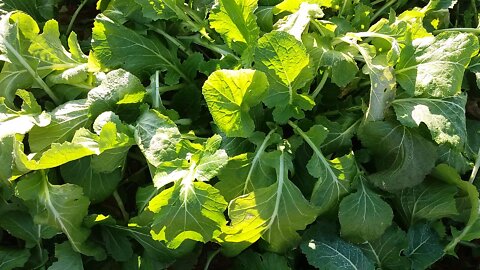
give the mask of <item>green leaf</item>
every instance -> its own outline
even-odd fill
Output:
[[[338,216],[341,227],[341,235],[347,239],[357,243],[375,240],[379,238],[392,223],[393,216],[393,212],[390,206],[377,194],[372,191],[367,187],[363,176],[358,176],[359,186],[357,191],[343,198],[339,206]]]
[[[176,13],[175,12],[170,5],[173,5],[175,9],[176,4],[181,2],[178,0],[135,0],[136,3],[142,7],[142,12],[145,17],[152,20],[157,20],[161,19],[166,20],[175,18]]]
[[[0,248],[0,270],[9,270],[17,268],[22,267],[26,264],[29,259],[30,255],[30,253],[28,249],[19,250],[11,249]]]
[[[313,58],[318,59],[319,66],[324,67],[331,68],[331,81],[340,87],[344,87],[350,83],[355,78],[357,73],[358,73],[359,69],[351,53],[341,48],[336,48],[332,46],[332,40],[329,38],[316,38],[317,45],[310,50],[310,54]]]
[[[49,235],[48,229],[43,226],[35,224],[33,219],[27,212],[15,211],[10,211],[2,213],[3,217],[0,220],[0,227],[7,231],[11,235],[25,241],[26,247],[30,248],[40,244],[42,238],[49,238],[54,235]],[[56,231],[53,232],[56,234]]]
[[[122,169],[118,168],[111,172],[100,172],[93,167],[95,156],[88,156],[68,163],[60,166],[60,170],[62,177],[65,181],[65,182],[75,184],[83,188],[83,192],[91,201],[93,203],[101,202],[110,196],[116,189],[118,184],[122,179]],[[96,160],[109,159],[105,152],[97,156]],[[121,149],[121,153],[126,157],[126,149]]]
[[[355,115],[347,115],[336,120],[332,121],[327,118],[323,116],[316,117],[316,123],[321,125],[328,129],[328,133],[326,137],[321,144],[321,148],[323,153],[327,154],[334,153],[344,153],[349,151],[352,147],[352,139],[358,128],[360,123],[360,119]]]
[[[110,122],[103,126],[102,131],[97,135],[83,128],[77,130],[72,142],[65,142],[61,144],[53,143],[49,149],[41,154],[27,155],[23,152],[23,143],[17,142],[15,146],[15,160],[17,167],[23,171],[53,168],[84,157],[92,155],[98,155],[108,150],[129,147],[133,144],[133,139],[128,135],[117,131],[117,124]]]
[[[17,90],[16,94],[23,101],[22,106],[20,111],[12,110],[5,105],[3,98],[0,98],[0,138],[17,134],[25,134],[31,130],[35,126],[44,127],[50,123],[50,115],[42,112],[41,108],[36,101],[32,93],[22,90]]]
[[[449,97],[460,93],[461,86],[464,72],[470,61],[471,57],[477,54],[479,45],[476,37],[472,34],[453,32],[444,32],[434,37],[430,37],[419,39],[415,39],[411,45],[407,45],[401,52],[399,61],[395,68],[395,72],[398,82],[405,90],[409,95],[414,96]]]
[[[305,229],[306,226],[315,220],[317,213],[316,209],[308,203],[300,191],[288,178],[288,173],[292,168],[291,158],[283,151],[276,151],[268,154],[271,159],[276,163],[275,167],[277,174],[277,182],[269,187],[256,189],[246,195],[236,198],[230,202],[228,211],[231,222],[231,226],[224,229],[224,235],[222,236],[223,244],[226,253],[231,254],[236,254],[261,237],[270,244],[269,249],[278,252],[282,252],[297,244],[300,239],[297,231]]]
[[[439,144],[443,144],[448,143],[461,149],[467,140],[466,122],[465,115],[465,107],[467,100],[466,95],[458,95],[458,96],[440,99],[426,98],[415,98],[397,99],[392,102],[398,120],[404,125],[410,127],[418,127],[421,123],[425,123],[429,129],[434,140]]]
[[[155,213],[152,229],[157,233],[156,239],[166,241],[167,247],[174,249],[179,247],[185,240],[189,239],[205,243],[209,241],[220,233],[220,228],[227,223],[223,214],[227,206],[227,204],[217,190],[208,184],[201,182],[193,182],[192,176],[187,176],[181,183],[177,182],[174,186],[163,191],[149,202],[148,209]]]
[[[103,226],[101,232],[103,238],[105,242],[107,252],[117,261],[121,262],[129,260],[133,254],[132,245],[129,240],[124,233],[117,231],[106,226]]]
[[[421,223],[413,226],[409,228],[407,235],[408,242],[408,246],[405,251],[405,255],[411,260],[412,264],[411,269],[415,270],[418,269],[426,269],[444,255],[440,241],[439,237],[436,233],[428,224]]]
[[[318,208],[320,213],[326,212],[332,209],[340,202],[341,198],[349,192],[349,188],[350,182],[356,174],[357,168],[353,156],[347,156],[331,160],[327,160],[321,151],[320,146],[327,136],[328,132],[326,128],[320,125],[314,125],[309,131],[305,132],[291,122],[288,123],[293,127],[295,132],[301,136],[306,143],[310,146],[313,151],[312,156],[307,164],[307,169],[310,175],[318,179],[313,189],[310,201]]]
[[[332,7],[332,0],[309,0],[303,1],[289,0],[285,0],[280,3],[276,5],[274,10],[276,15],[282,12],[288,12],[293,13],[298,11],[303,3],[316,4],[322,7]]]
[[[180,70],[180,64],[175,52],[165,47],[161,42],[147,38],[128,28],[116,23],[103,15],[98,15],[94,24],[92,40],[93,55],[104,68],[113,69],[120,67],[140,77],[147,77],[152,74],[157,70],[169,71],[179,75],[188,81],[191,80]]]
[[[67,236],[74,251],[99,258],[103,257],[103,251],[87,246],[86,241],[90,233],[90,231],[82,225],[84,219],[88,212],[89,200],[84,196],[80,187],[71,184],[55,185],[50,184],[44,171],[27,174],[17,185],[15,191],[18,197],[31,204],[30,208],[36,223],[49,225],[56,228]]]
[[[251,192],[259,188],[265,188],[275,183],[276,179],[275,166],[267,156],[265,152],[266,148],[276,140],[274,131],[270,131],[257,146],[255,153],[244,153],[230,158],[227,164],[220,172],[218,176],[220,180],[215,186],[221,193],[227,201],[230,201],[237,197]]]
[[[253,0],[219,0],[215,9],[210,13],[209,18],[210,25],[216,32],[220,33],[226,44],[236,52],[240,54],[247,49],[251,49],[257,42],[259,34],[259,30],[254,12],[257,8],[257,1]]]
[[[273,253],[264,253],[262,254],[254,252],[251,250],[247,250],[235,258],[234,266],[233,270],[269,270],[273,269],[278,270],[287,270],[291,269],[288,264],[287,259],[283,256]]]
[[[310,228],[311,233],[307,233],[304,241],[300,246],[301,250],[306,256],[309,263],[319,269],[326,270],[350,269],[355,270],[360,269],[371,270],[375,269],[373,263],[362,253],[361,249],[341,239],[333,232],[324,232],[323,228],[318,224]]]
[[[370,122],[361,127],[358,134],[362,144],[368,148],[372,153],[376,164],[377,171],[369,175],[368,179],[377,186],[388,191],[393,191],[408,187],[414,186],[422,182],[427,174],[433,169],[437,157],[434,145],[413,131],[401,125],[388,122]]]
[[[294,36],[297,40],[302,41],[302,35],[307,28],[311,20],[322,18],[324,14],[321,8],[317,4],[301,3],[299,10],[294,13],[283,18],[276,22],[274,26],[275,30],[286,32]]]
[[[475,229],[475,225],[478,220],[479,216],[479,210],[480,208],[478,199],[479,195],[477,188],[471,183],[466,181],[463,181],[458,173],[454,169],[443,164],[439,164],[435,169],[432,174],[432,176],[443,181],[448,184],[457,186],[461,191],[467,195],[468,201],[470,204],[470,212],[467,221],[463,230],[459,232],[454,228],[452,228],[452,234],[454,237],[450,242],[444,249],[446,253],[452,254],[454,251],[454,249],[459,242],[463,240],[468,241],[472,240],[472,234],[474,235],[479,232],[471,229]]]
[[[50,20],[45,23],[43,30],[43,33],[35,37],[32,41],[32,43],[29,48],[29,52],[36,57],[46,64],[55,65],[63,65],[69,67],[73,67],[82,63],[86,63],[85,59],[81,59],[75,58],[64,48],[60,40],[59,26],[57,21],[53,20]]]
[[[89,107],[85,100],[73,100],[57,107],[51,112],[47,113],[50,115],[51,121],[49,125],[43,127],[33,126],[29,134],[29,144],[32,152],[40,152],[46,149],[54,143],[62,143],[71,140],[76,130],[87,126],[89,121]]]
[[[264,35],[258,42],[258,46],[255,52],[255,68],[265,73],[269,82],[269,91],[264,103],[270,108],[275,108],[273,112],[275,121],[279,123],[285,123],[292,117],[300,119],[305,116],[303,111],[312,109],[314,105],[313,101],[309,96],[296,92],[301,88],[305,86],[313,77],[313,72],[309,56],[304,45],[293,36],[285,32],[274,31]]]
[[[102,82],[101,85],[89,91],[86,103],[89,107],[90,117],[95,118],[102,113],[108,111],[114,111],[119,104],[140,103],[143,99],[143,95],[147,93],[139,79],[132,74],[121,69],[119,69],[108,73]],[[139,97],[137,98],[132,98],[133,97]]]
[[[215,122],[220,129],[229,137],[248,137],[253,133],[255,126],[253,121],[249,113],[250,108],[260,103],[268,87],[267,78],[263,72],[247,69],[239,70],[224,70],[216,71],[210,75],[203,87],[203,94]]]
[[[432,221],[446,217],[450,217],[458,214],[455,198],[457,191],[456,187],[439,182],[427,181],[413,187],[404,189],[396,194],[393,201],[397,212],[406,224],[413,224],[421,220],[427,220]]]
[[[377,267],[382,269],[399,270],[409,270],[411,264],[407,257],[403,256],[402,253],[407,247],[407,234],[396,226],[392,226],[386,230],[384,234],[378,239],[364,243],[360,246],[363,252],[370,260],[375,261]]]
[[[161,162],[168,160],[173,160],[176,156],[176,146],[180,141],[181,135],[175,123],[167,117],[154,110],[144,111],[137,121],[135,132],[135,141],[150,164],[154,166],[159,166]]]
[[[65,243],[55,245],[55,256],[58,260],[52,264],[47,270],[60,270],[64,269],[79,270],[83,270],[83,264],[81,255],[73,250],[69,242],[63,242]]]

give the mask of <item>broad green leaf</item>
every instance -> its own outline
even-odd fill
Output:
[[[216,176],[219,172],[228,162],[228,157],[226,153],[223,149],[219,150],[222,139],[219,135],[214,135],[206,141],[203,145],[195,144],[185,141],[183,143],[179,148],[177,157],[171,161],[167,161],[161,162],[158,166],[153,180],[155,187],[160,188],[170,183],[182,180],[182,182],[187,184],[195,179],[199,181],[205,182]]]
[[[370,150],[373,156],[378,171],[369,175],[368,179],[377,186],[386,190],[392,191],[414,186],[422,182],[427,174],[433,169],[437,157],[436,150],[433,144],[425,139],[414,131],[396,123],[383,122],[370,122],[361,127],[358,134],[362,144]]]
[[[18,168],[24,171],[53,168],[77,159],[92,155],[99,155],[105,151],[113,149],[129,147],[134,143],[132,138],[128,135],[117,131],[117,125],[112,122],[108,122],[102,129],[99,135],[94,134],[87,130],[82,128],[77,130],[73,139],[71,142],[65,142],[61,144],[53,143],[47,151],[37,154],[27,156],[24,152],[24,145],[20,142],[16,142],[15,149],[15,161]]]
[[[311,227],[310,232],[306,234],[303,242],[300,246],[301,250],[305,254],[309,264],[319,269],[332,270],[337,270],[341,269],[350,270],[359,270],[357,269],[371,270],[375,269],[373,263],[362,253],[361,249],[343,240],[337,236],[335,232],[324,231],[320,224],[316,224],[315,226]]]
[[[294,13],[283,18],[276,22],[274,26],[275,30],[286,32],[294,36],[298,40],[302,43],[302,35],[307,28],[311,20],[322,18],[324,14],[321,8],[317,4],[301,3],[299,10]]]
[[[432,221],[446,217],[456,216],[457,212],[455,197],[457,190],[455,186],[445,184],[440,182],[427,181],[410,188],[403,189],[396,194],[393,200],[396,211],[406,224],[413,224],[421,220],[427,220]]]
[[[440,241],[439,237],[433,229],[429,225],[424,223],[420,223],[413,226],[409,228],[407,235],[408,242],[408,246],[405,251],[405,255],[411,260],[412,264],[411,268],[412,270],[421,269],[426,269],[444,255]]]
[[[91,201],[93,203],[101,202],[112,194],[116,189],[118,184],[122,179],[122,169],[118,168],[110,172],[98,172],[93,166],[94,162],[93,158],[96,156],[89,156],[76,160],[60,166],[60,170],[62,177],[65,181],[65,182],[75,184],[83,188],[83,192]],[[97,160],[108,159],[108,155],[104,155],[108,152],[104,152],[97,157]],[[126,150],[129,148],[124,148],[120,150],[124,157],[126,157]]]
[[[398,82],[405,90],[409,95],[414,96],[448,97],[459,94],[465,69],[468,65],[472,56],[476,55],[478,51],[478,39],[472,34],[453,32],[445,32],[433,37],[415,39],[411,45],[408,45],[402,50],[399,61],[395,68],[395,72]]]
[[[89,107],[89,111],[92,118],[95,118],[102,113],[106,111],[114,111],[119,104],[140,103],[143,99],[143,97],[146,92],[139,79],[132,74],[121,69],[119,69],[108,73],[105,78],[99,86],[89,91],[86,103]]]
[[[147,207],[150,200],[157,195],[160,191],[153,185],[149,185],[144,187],[139,187],[136,193],[135,200],[136,198],[136,203],[137,211],[140,213]]]
[[[390,103],[395,98],[395,76],[394,71],[385,55],[381,55],[377,57],[373,57],[366,48],[349,39],[343,38],[343,40],[355,47],[359,51],[366,63],[363,68],[363,72],[369,75],[370,79],[370,85],[369,106],[366,115],[367,121],[380,121],[384,119],[384,114]],[[399,47],[395,39],[392,43],[392,51],[396,54]]]
[[[344,87],[350,83],[355,77],[359,70],[357,65],[350,52],[346,51],[341,48],[336,48],[332,46],[332,40],[329,38],[316,38],[316,46],[312,47],[309,52],[312,57],[317,60],[320,67],[324,67],[331,68],[331,78],[332,82],[341,87]]]
[[[374,261],[377,267],[382,269],[397,270],[409,270],[411,264],[407,257],[403,256],[402,253],[407,247],[407,234],[396,226],[392,226],[386,230],[384,234],[378,239],[364,243],[360,247],[363,252],[370,260]]]
[[[17,134],[25,134],[31,130],[35,126],[44,127],[50,123],[50,116],[42,111],[40,106],[37,103],[33,94],[24,90],[17,90],[16,95],[22,99],[23,103],[20,111],[11,110],[4,103],[4,99],[0,97],[0,138]]]
[[[175,8],[177,4],[180,5],[181,1],[177,0],[135,0],[136,3],[142,7],[143,16],[152,20],[157,20],[161,19],[165,20],[170,19],[174,19],[176,14],[172,7]]]
[[[110,255],[117,261],[121,262],[129,260],[133,254],[132,245],[131,243],[124,233],[117,231],[106,226],[103,226],[101,231],[103,239],[104,239],[107,252]]]
[[[221,34],[227,45],[235,51],[240,54],[255,45],[258,39],[259,31],[254,13],[257,8],[257,1],[253,0],[219,0],[215,9],[210,13],[209,18],[210,26],[216,31]]]
[[[146,111],[138,118],[135,130],[135,141],[145,156],[148,162],[154,166],[159,166],[162,161],[173,160],[176,156],[176,146],[180,141],[181,135],[175,123],[167,117],[154,110]]]
[[[0,248],[0,270],[9,270],[22,267],[28,262],[30,255],[30,253],[28,249],[19,250],[13,249]]]
[[[46,0],[27,0],[23,1],[9,0],[3,0],[0,4],[0,13],[4,13],[4,12],[20,10],[28,14],[34,18],[38,21],[42,21],[45,19],[49,19],[47,18],[42,16],[41,13],[40,4]]]
[[[227,206],[227,204],[224,199],[217,190],[208,184],[201,182],[193,182],[193,175],[188,175],[181,182],[177,182],[174,186],[163,191],[152,199],[147,208],[155,214],[152,227],[156,234],[156,239],[166,241],[167,247],[174,249],[179,247],[185,240],[189,239],[205,243],[209,241],[220,233],[220,228],[227,223],[223,214]]]
[[[251,250],[247,250],[235,258],[234,266],[233,270],[269,270],[273,269],[278,270],[287,270],[291,269],[285,257],[274,253],[264,253],[262,254],[254,252]]]
[[[288,12],[293,13],[298,11],[303,3],[316,4],[320,6],[321,7],[332,7],[332,0],[308,0],[304,1],[290,0],[285,0],[280,3],[276,5],[274,10],[276,15],[282,12]]]
[[[264,103],[270,108],[275,108],[273,112],[275,121],[279,123],[285,123],[292,117],[299,119],[304,117],[304,110],[311,110],[315,104],[309,96],[296,92],[301,88],[305,86],[313,77],[313,71],[309,56],[304,45],[293,36],[285,32],[273,31],[260,38],[255,53],[255,68],[265,73],[269,82],[269,91]]]
[[[472,166],[471,162],[467,158],[468,156],[461,151],[452,147],[448,145],[440,145],[437,149],[438,155],[438,159],[437,163],[444,163],[452,167],[461,174],[465,174],[467,171],[471,170]]]
[[[225,251],[230,254],[236,254],[261,237],[270,244],[269,249],[280,253],[297,244],[300,239],[297,231],[305,229],[306,226],[314,221],[317,215],[316,209],[305,199],[300,191],[288,178],[288,173],[292,168],[291,158],[283,151],[276,151],[269,153],[269,158],[273,159],[275,163],[275,168],[277,175],[277,182],[268,187],[256,189],[250,193],[237,198],[230,202],[228,212],[231,222],[230,226],[224,229],[224,235],[221,235]]]
[[[14,163],[15,143],[18,140],[12,134],[11,136],[7,136],[0,138],[0,160],[3,160],[0,164],[0,175],[1,183],[9,179],[13,176]]]
[[[55,245],[55,256],[57,259],[47,270],[61,270],[65,269],[78,270],[82,270],[84,269],[81,255],[71,248],[72,247],[69,242],[63,242],[65,243]]]
[[[74,57],[65,49],[60,40],[60,35],[58,22],[54,20],[49,20],[44,25],[42,34],[36,36],[29,48],[29,52],[34,56],[41,60],[44,63],[51,65],[61,65],[68,66],[72,67],[86,62],[84,58],[83,61],[77,61],[80,59]]]
[[[62,143],[71,140],[76,130],[87,126],[89,122],[89,107],[85,100],[73,100],[57,107],[51,112],[47,113],[50,115],[51,121],[49,125],[43,127],[33,126],[33,127],[29,134],[29,144],[32,152],[40,152],[47,149],[51,145],[54,143]]]
[[[389,204],[388,204],[377,194],[372,191],[367,187],[363,176],[358,176],[359,186],[357,191],[343,198],[339,206],[338,216],[341,227],[341,235],[347,239],[359,243],[378,239],[392,223],[393,216],[393,212]]]
[[[443,144],[448,143],[455,147],[462,148],[467,139],[465,112],[465,107],[467,99],[465,95],[458,95],[458,96],[440,99],[426,98],[413,98],[397,99],[392,102],[398,120],[404,125],[410,127],[418,127],[421,123],[425,123],[429,129],[434,140],[439,144]]]
[[[450,254],[454,254],[454,250],[456,246],[461,240],[468,241],[472,240],[472,234],[474,235],[478,233],[478,231],[475,231],[475,225],[478,221],[480,209],[478,197],[480,196],[477,189],[472,183],[462,180],[460,176],[454,169],[443,164],[439,164],[435,169],[432,174],[432,176],[443,181],[448,184],[457,186],[467,196],[470,207],[470,212],[468,218],[462,231],[458,231],[454,228],[452,228],[452,234],[454,237],[450,242],[444,249],[446,253]]]
[[[306,143],[310,146],[313,151],[312,156],[307,164],[307,170],[312,176],[318,179],[313,189],[310,201],[318,208],[320,213],[326,212],[337,206],[343,196],[345,196],[349,191],[350,182],[355,175],[357,170],[356,165],[352,156],[347,156],[328,161],[323,154],[320,148],[329,131],[324,126],[318,125],[311,127],[309,131],[305,132],[291,122],[288,123],[293,127],[295,132],[301,136]]]
[[[210,75],[203,87],[203,94],[215,122],[220,129],[229,137],[248,137],[253,133],[255,126],[249,112],[250,108],[260,103],[268,87],[267,78],[263,72],[247,69],[239,70],[224,70],[216,71]]]
[[[333,122],[324,116],[320,116],[316,118],[316,123],[321,125],[328,129],[328,133],[321,145],[322,152],[326,154],[335,153],[344,153],[349,151],[352,147],[352,139],[358,128],[360,124],[360,119],[358,119],[358,116],[352,115],[346,115],[345,117],[341,117]]]
[[[90,248],[85,243],[90,233],[90,231],[82,225],[84,217],[87,215],[88,211],[89,202],[88,198],[84,196],[80,187],[71,184],[55,185],[50,184],[44,171],[27,174],[18,184],[15,189],[18,197],[31,204],[30,210],[34,216],[35,223],[46,224],[56,228],[67,236],[74,251],[99,258],[103,257],[103,251],[95,248]]]
[[[53,235],[51,235],[52,231],[47,227],[41,225],[35,224],[33,219],[31,215],[26,212],[16,211],[10,211],[2,213],[2,219],[0,219],[0,227],[7,231],[11,235],[25,241],[25,247],[30,248],[40,244],[42,238],[50,238],[58,232],[53,231]]]
[[[139,227],[134,225],[128,227],[117,225],[109,226],[112,231],[121,235],[125,235],[134,240],[138,242],[145,250],[145,254],[162,262],[169,263],[173,262],[179,254],[174,250],[169,249],[160,241],[153,239],[149,231],[150,229]]]
[[[227,164],[220,172],[218,176],[220,180],[215,186],[221,193],[227,201],[230,201],[237,197],[251,192],[259,188],[265,188],[276,182],[276,176],[274,166],[265,154],[266,148],[276,140],[274,132],[270,131],[257,146],[255,153],[244,153],[230,158]]]
[[[114,22],[103,15],[98,15],[94,24],[92,40],[93,55],[103,68],[114,69],[120,67],[138,76],[145,77],[153,73],[157,70],[170,71],[182,77],[188,81],[190,80],[180,69],[180,64],[175,52],[165,47],[160,41],[147,38],[134,31]]]

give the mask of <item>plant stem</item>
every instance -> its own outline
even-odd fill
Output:
[[[171,42],[176,46],[182,51],[188,55],[190,55],[190,53],[184,45],[177,39],[173,37],[161,29],[151,24],[147,24],[147,25],[149,28],[151,30],[161,35]]]
[[[435,30],[434,29],[433,34],[438,34],[442,32],[459,31],[457,32],[473,33],[479,35],[480,35],[480,29],[474,28],[449,28],[447,29],[443,29]]]
[[[155,88],[153,92],[153,102],[152,107],[155,109],[160,109],[161,99],[159,91],[159,75],[160,71],[158,70],[156,70],[155,77]]]
[[[371,22],[373,22],[388,8],[394,4],[397,0],[392,0],[388,2],[379,9],[377,11],[372,17],[371,20]]]
[[[88,1],[89,0],[83,0],[73,14],[66,31],[66,35],[68,36],[72,30],[73,26],[74,23],[76,19],[80,12]]]
[[[477,154],[477,156],[476,161],[472,171],[471,175],[469,179],[469,182],[473,184],[474,181],[479,170],[480,164],[480,147]]]
[[[324,86],[328,77],[330,74],[330,72],[328,68],[327,70],[325,70],[321,79],[320,83],[319,83],[314,91],[311,96],[313,98],[311,99],[315,99],[320,92]]]
[[[179,84],[167,86],[163,86],[158,88],[159,93],[164,93],[170,91],[182,89],[184,87],[188,85],[184,83],[181,83]]]
[[[221,249],[219,248],[209,255],[207,261],[205,265],[204,270],[208,270],[211,263],[217,254],[218,255],[220,253]]]
[[[211,44],[203,41],[199,36],[194,36],[192,40],[195,44],[202,46],[213,51],[222,55],[229,55],[235,58],[236,60],[240,60],[240,58],[230,51]]]
[[[113,196],[122,214],[123,218],[125,222],[128,222],[129,218],[129,216],[125,209],[123,202],[119,195],[117,190],[115,190],[113,194]]]

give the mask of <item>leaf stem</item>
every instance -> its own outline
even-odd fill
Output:
[[[159,28],[151,24],[147,24],[146,26],[148,26],[150,30],[151,30],[161,35],[171,42],[176,46],[182,51],[188,55],[190,55],[190,53],[186,47],[177,39],[173,37],[166,32]]]
[[[446,29],[443,29],[435,30],[434,29],[433,34],[438,34],[444,32],[459,31],[457,32],[473,33],[479,35],[480,35],[480,29],[474,28],[450,28]]]
[[[480,147],[477,153],[477,156],[476,161],[474,166],[470,177],[469,180],[469,181],[472,185],[474,181],[479,170],[480,166]]]
[[[209,255],[207,261],[205,265],[204,270],[208,270],[211,263],[216,256],[217,255],[220,253],[221,249],[219,248]]]
[[[372,22],[373,22],[388,8],[394,4],[397,0],[392,0],[388,2],[380,8],[378,9],[376,13],[372,16],[371,21]]]
[[[155,88],[153,92],[153,102],[152,107],[155,109],[159,109],[160,107],[161,101],[161,97],[159,91],[159,75],[160,71],[158,70],[156,70],[155,75]]]
[[[72,16],[72,17],[67,28],[66,32],[66,36],[68,36],[72,30],[73,26],[74,23],[80,12],[86,4],[89,1],[87,0],[83,0],[77,8]]]
[[[122,214],[123,218],[125,222],[128,222],[129,218],[129,216],[125,209],[125,207],[121,198],[116,189],[113,194],[113,196]]]
[[[233,57],[237,60],[239,60],[241,59],[232,52],[226,49],[222,48],[219,47],[203,41],[198,35],[195,35],[192,40],[195,44],[199,45],[211,50],[224,56],[227,55],[229,55]]]
[[[328,77],[330,74],[330,72],[328,68],[327,70],[325,70],[321,79],[320,83],[319,83],[314,91],[311,96],[313,100],[315,99],[320,92],[324,86]]]
[[[61,104],[61,100],[56,96],[50,88],[43,80],[38,74],[37,72],[33,70],[33,69],[24,58],[10,43],[5,40],[4,39],[4,43],[7,48],[18,60],[22,65],[34,79],[42,88],[53,101],[56,105],[60,105]]]

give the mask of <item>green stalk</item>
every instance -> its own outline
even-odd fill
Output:
[[[73,26],[74,23],[80,12],[86,4],[89,1],[87,0],[83,0],[73,14],[66,31],[66,35],[68,36],[72,30]]]
[[[475,34],[480,35],[480,29],[474,28],[450,28],[446,29],[443,29],[435,30],[434,29],[433,34],[438,34],[444,32],[459,31],[457,32],[471,33]]]
[[[204,270],[208,270],[211,263],[216,256],[217,255],[220,253],[221,249],[218,249],[213,252],[213,253],[209,255],[207,261],[205,265]]]
[[[474,166],[470,177],[469,180],[469,181],[472,185],[474,181],[479,170],[480,166],[480,147],[477,154],[477,156],[476,161]]]
[[[314,91],[311,96],[313,100],[314,99],[315,99],[320,92],[323,88],[330,73],[329,69],[325,70],[321,79],[320,83],[319,83]]]
[[[117,204],[117,205],[121,212],[123,218],[125,222],[128,222],[129,218],[129,216],[126,210],[125,211],[125,207],[121,198],[117,191],[115,190],[113,194],[113,196]]]
[[[388,8],[394,4],[397,0],[392,0],[388,2],[379,9],[377,11],[372,17],[371,20],[371,22],[373,22]]]
[[[166,32],[159,28],[151,24],[147,24],[147,25],[149,28],[151,30],[161,35],[171,42],[176,46],[182,51],[188,55],[190,55],[190,53],[186,47],[177,39],[173,37]]]

